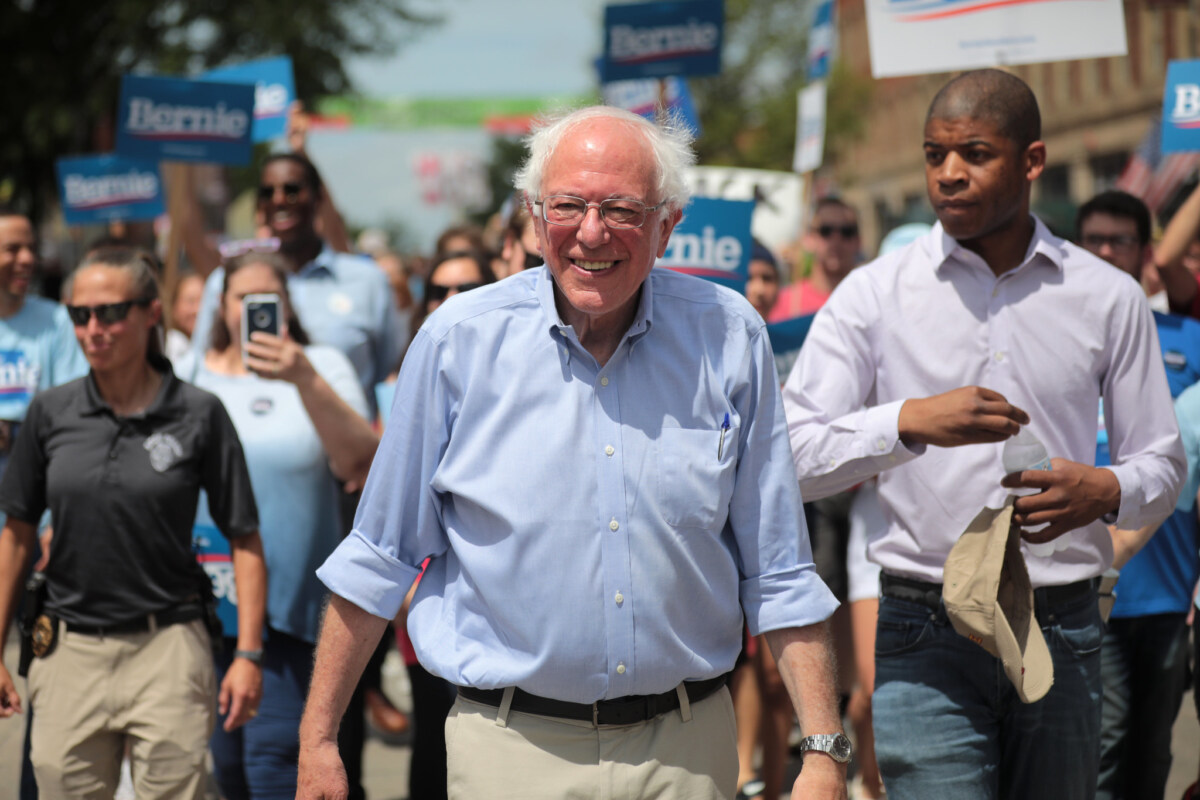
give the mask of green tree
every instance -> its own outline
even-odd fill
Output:
[[[112,0],[97,2],[70,0],[13,0],[0,5],[0,50],[7,58],[0,116],[0,202],[9,202],[38,219],[46,212],[47,200],[55,195],[54,160],[62,156],[110,150],[121,75],[131,72],[186,75],[224,64],[285,53],[293,59],[298,96],[311,107],[318,98],[347,91],[351,85],[343,64],[347,57],[388,53],[437,19],[413,12],[410,0],[214,0]]]
[[[690,81],[704,135],[696,144],[701,164],[791,170],[794,150],[798,91],[806,85],[806,54],[809,22],[808,5],[789,0],[726,0],[725,42],[721,74]],[[828,80],[827,136],[826,161],[835,159],[839,143],[853,140],[861,132],[862,110],[870,100],[870,82],[835,64]]]

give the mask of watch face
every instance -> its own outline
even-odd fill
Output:
[[[837,761],[842,762],[848,761],[851,757],[852,749],[850,740],[844,734],[837,734],[834,738],[830,751],[830,753]]]

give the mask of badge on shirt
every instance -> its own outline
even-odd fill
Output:
[[[251,401],[250,408],[251,413],[257,416],[262,416],[270,413],[273,408],[273,400],[268,397],[258,397]]]
[[[179,441],[172,434],[159,432],[147,438],[143,446],[149,454],[151,466],[160,473],[164,473],[183,457],[183,449]]]
[[[340,292],[336,292],[329,296],[328,307],[331,312],[340,315],[348,315],[353,311],[354,305],[353,300],[346,294]]]
[[[1187,358],[1185,354],[1181,352],[1172,350],[1168,350],[1163,353],[1164,364],[1168,368],[1177,371],[1185,369],[1187,365]]]

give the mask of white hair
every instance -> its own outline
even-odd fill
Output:
[[[692,147],[693,133],[680,117],[673,115],[659,125],[631,112],[611,106],[591,106],[572,111],[543,117],[537,121],[527,141],[530,156],[514,177],[515,185],[531,203],[540,200],[544,172],[551,156],[567,132],[585,121],[600,118],[615,119],[642,134],[650,146],[656,166],[659,200],[670,213],[681,210],[689,201],[690,191],[685,179],[685,170],[696,162],[696,157]]]

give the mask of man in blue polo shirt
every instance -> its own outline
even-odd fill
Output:
[[[385,274],[368,257],[336,252],[318,235],[315,225],[317,201],[323,190],[319,174],[309,159],[295,152],[271,155],[263,165],[258,193],[258,210],[271,235],[279,240],[279,250],[294,266],[288,287],[292,302],[304,326],[314,342],[334,347],[347,356],[358,374],[369,404],[373,405],[374,387],[396,368],[407,344],[407,334],[392,301],[392,294]],[[214,312],[218,305],[225,273],[219,267],[208,277],[192,341],[199,354],[206,350]]]
[[[1101,668],[1103,691],[1100,769],[1097,798],[1108,799],[1163,796],[1171,762],[1171,731],[1186,688],[1188,647],[1186,617],[1200,566],[1197,550],[1197,522],[1194,491],[1181,494],[1176,511],[1155,531],[1113,531],[1114,567],[1121,570],[1113,609],[1103,643]],[[1108,190],[1081,206],[1077,218],[1077,240],[1081,246],[1140,280],[1142,269],[1151,259],[1149,210],[1141,200],[1124,192]],[[1153,313],[1171,395],[1175,398],[1200,379],[1200,323],[1180,315]],[[1108,438],[1101,407],[1096,465],[1110,464]],[[1190,421],[1180,417],[1181,430]]]

